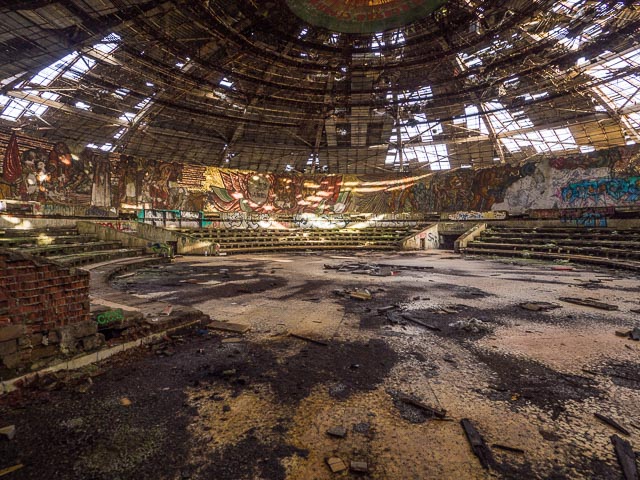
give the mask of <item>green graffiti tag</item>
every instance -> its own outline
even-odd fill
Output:
[[[101,313],[97,315],[96,320],[99,326],[103,326],[108,325],[114,322],[123,320],[124,318],[123,309],[117,309],[115,310],[111,310]]]

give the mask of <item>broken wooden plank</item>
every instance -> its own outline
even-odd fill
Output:
[[[526,452],[522,449],[505,445],[495,443],[491,445],[493,446],[492,447],[502,450],[514,453],[523,454]]]
[[[639,474],[636,462],[635,454],[633,448],[629,442],[614,434],[610,438],[615,450],[618,460],[623,472],[625,480],[639,480]]]
[[[478,458],[483,468],[490,469],[494,461],[491,450],[480,434],[475,428],[469,419],[462,419],[460,423],[464,430],[473,452]]]
[[[422,326],[430,330],[436,331],[440,331],[442,330],[438,327],[434,326],[421,321],[407,314],[401,314],[401,317],[406,320],[411,322]]]
[[[312,343],[323,346],[328,346],[328,343],[327,343],[323,341],[305,336],[300,334],[292,333],[290,331],[289,336]]]
[[[606,424],[612,427],[622,433],[628,436],[630,435],[630,433],[626,428],[622,426],[612,419],[603,415],[598,413],[594,413],[594,416]]]
[[[384,313],[394,309],[398,308],[398,305],[391,305],[387,306],[378,308],[378,313]]]
[[[531,311],[548,311],[554,309],[561,308],[561,306],[559,305],[547,302],[527,302],[519,304],[520,308]]]
[[[207,328],[211,329],[231,332],[238,333],[245,333],[250,330],[251,327],[247,325],[228,322],[212,321],[207,326]]]
[[[24,465],[22,464],[16,464],[16,465],[0,470],[0,477],[4,476],[8,474],[18,470],[24,467]]]
[[[433,407],[428,405],[405,394],[400,394],[398,397],[399,400],[403,402],[411,405],[425,411],[430,415],[439,419],[444,419],[446,416],[446,410]]]
[[[591,298],[587,298],[565,297],[560,297],[559,300],[569,303],[605,310],[613,311],[614,310],[619,310],[619,306],[605,303]]]

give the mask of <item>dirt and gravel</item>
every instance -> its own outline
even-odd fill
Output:
[[[448,252],[413,255],[390,254],[346,255],[339,253],[188,258],[114,279],[113,286],[134,297],[197,307],[217,320],[246,324],[252,329],[243,336],[199,327],[161,339],[159,343],[125,353],[73,373],[46,377],[23,390],[0,397],[0,424],[17,426],[14,440],[0,440],[0,469],[22,464],[6,478],[19,479],[292,479],[368,478],[373,479],[619,479],[622,474],[608,437],[617,432],[594,417],[595,412],[611,417],[629,429],[628,439],[637,450],[640,445],[640,344],[614,333],[636,325],[640,280],[627,274],[578,267],[573,271],[554,271],[552,265],[535,262],[514,264],[456,259]],[[471,420],[493,452],[496,461],[490,470],[483,469],[471,450],[459,422],[463,417]],[[325,268],[351,262],[373,262],[400,267],[392,273],[372,276]],[[331,473],[325,461],[330,457],[366,462],[368,473]],[[619,306],[619,311],[602,311],[559,301],[562,296],[587,296]],[[446,419],[438,419],[400,398],[408,397],[446,412]],[[557,303],[561,308],[537,312],[520,308],[521,302]],[[325,433],[333,427],[344,427],[344,437]],[[348,294],[355,291],[372,295],[363,301]],[[524,454],[501,449],[496,444],[522,449]]]

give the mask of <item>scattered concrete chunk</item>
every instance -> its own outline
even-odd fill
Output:
[[[329,467],[333,473],[337,473],[343,471],[347,469],[347,466],[343,460],[338,457],[331,457],[326,460],[326,461]]]
[[[330,428],[329,428],[326,433],[331,436],[340,438],[344,438],[346,435],[347,431],[345,427],[341,426],[334,426]]]
[[[242,338],[236,337],[229,337],[231,338],[226,338],[221,341],[221,343],[225,344],[234,343],[240,343],[244,341]]]
[[[364,300],[369,300],[373,299],[371,293],[367,290],[359,291],[361,290],[358,290],[354,291],[348,292],[348,294],[351,298],[355,299]]]
[[[464,320],[460,320],[456,322],[449,324],[449,327],[460,330],[462,330],[473,333],[477,333],[491,331],[491,326],[487,323],[475,318]]]
[[[615,310],[619,310],[619,306],[605,303],[592,298],[586,298],[564,297],[560,297],[559,300],[569,303],[571,303],[583,306],[588,306],[594,308],[611,311]]]
[[[350,464],[350,470],[354,472],[361,473],[367,473],[368,471],[368,466],[367,462],[361,461],[351,461]]]
[[[11,425],[6,427],[0,428],[0,436],[4,437],[8,440],[12,440],[15,436],[16,429],[15,425]]]

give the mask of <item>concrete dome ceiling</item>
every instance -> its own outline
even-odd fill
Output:
[[[288,6],[298,17],[312,25],[325,28],[334,32],[353,33],[373,33],[403,26],[423,18],[443,5],[447,0],[302,0],[287,0]]]
[[[93,148],[106,154],[127,154],[145,158],[269,171],[296,170],[342,172],[419,171],[478,166],[604,148],[636,141],[640,124],[640,48],[637,44],[640,8],[635,2],[577,0],[549,1],[512,0],[502,1],[449,0],[444,6],[407,24],[369,33],[342,33],[305,21],[291,11],[294,0],[7,0],[0,9],[0,130],[68,142],[72,149]],[[433,2],[378,2],[384,9],[406,4],[421,8],[438,6]],[[375,2],[349,2],[357,12],[373,8]]]

